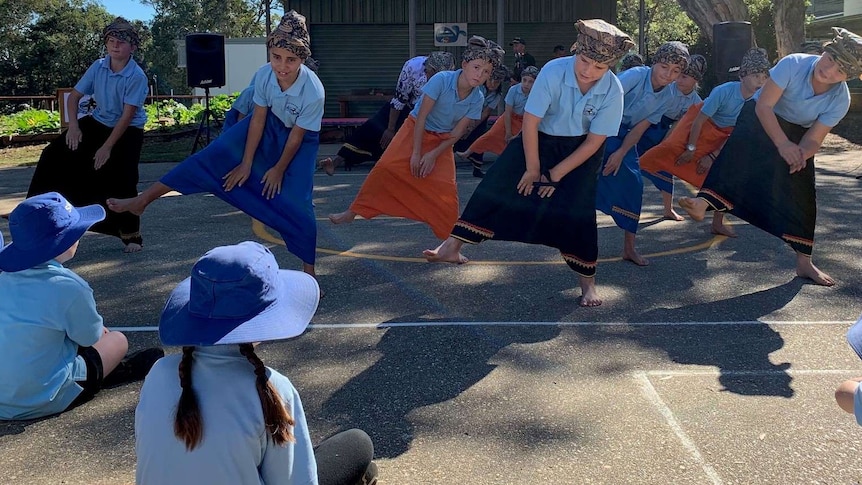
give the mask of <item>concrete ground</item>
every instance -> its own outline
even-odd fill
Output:
[[[327,293],[308,332],[293,340],[263,345],[263,361],[289,376],[301,394],[314,441],[352,426],[365,429],[374,439],[382,484],[573,484],[862,483],[862,429],[835,405],[832,392],[843,379],[862,374],[862,364],[843,339],[845,332],[862,311],[862,246],[857,212],[862,203],[857,176],[860,152],[847,151],[818,157],[819,213],[815,262],[839,281],[830,289],[794,277],[794,254],[783,242],[731,217],[739,239],[712,237],[706,223],[662,221],[659,193],[647,187],[638,245],[653,263],[644,269],[619,260],[623,234],[605,215],[600,217],[599,289],[605,305],[591,309],[579,308],[577,280],[553,249],[491,241],[464,251],[475,262],[462,266],[427,264],[420,253],[438,243],[426,225],[389,217],[333,227],[325,216],[344,209],[354,197],[370,167],[315,178],[320,283]],[[70,266],[91,283],[106,323],[127,332],[133,350],[158,343],[154,328],[167,295],[200,255],[215,246],[251,239],[271,244],[283,268],[300,268],[300,262],[277,243],[279,237],[213,196],[171,197],[155,202],[143,216],[145,252],[125,256],[117,239],[88,233]],[[39,421],[0,423],[0,483],[114,484],[134,482],[134,412],[140,384],[106,390],[90,403],[59,416]],[[23,196],[33,169],[29,168],[0,170],[0,213],[8,212]],[[462,208],[477,184],[466,164],[458,164]],[[141,188],[158,179],[171,165],[142,165]],[[0,231],[9,238],[8,222],[0,219]],[[325,145],[322,155],[338,148]]]

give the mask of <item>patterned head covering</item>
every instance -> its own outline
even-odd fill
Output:
[[[768,73],[772,66],[769,60],[767,52],[764,48],[757,48],[755,47],[748,50],[744,55],[741,62],[738,73],[740,78],[753,74],[762,73]]]
[[[318,72],[320,65],[320,61],[317,60],[312,57],[308,56],[304,61],[304,65],[316,73]]]
[[[474,35],[469,39],[467,47],[463,50],[462,59],[466,63],[478,59],[486,60],[491,63],[494,69],[503,64],[503,58],[505,51],[496,43],[479,36]]]
[[[434,51],[429,54],[424,63],[424,67],[433,71],[435,74],[442,71],[450,71],[455,69],[454,61],[454,57],[451,53],[444,51]]]
[[[122,17],[118,17],[104,28],[102,35],[104,41],[106,41],[108,37],[114,37],[120,40],[127,42],[136,47],[140,45],[140,39],[134,27],[129,21]]]
[[[822,54],[823,50],[823,43],[820,41],[804,41],[800,46],[800,52],[808,54],[818,55]]]
[[[528,76],[534,78],[532,79],[536,79],[539,73],[539,68],[535,66],[526,66],[521,72],[521,77]]]
[[[847,75],[849,79],[858,77],[862,80],[862,37],[842,28],[834,27],[832,29],[835,36],[832,40],[824,45],[824,52],[828,52]]]
[[[688,67],[682,73],[693,78],[698,82],[702,81],[707,69],[707,62],[705,57],[698,54],[690,55]]]
[[[633,67],[644,66],[645,64],[643,57],[637,53],[628,53],[622,58],[620,70],[624,71]]]
[[[582,55],[602,64],[612,64],[635,46],[630,37],[615,26],[600,19],[591,19],[589,20],[579,20],[575,25],[578,32],[577,40],[570,49],[577,55]]]
[[[294,10],[291,10],[282,17],[278,27],[267,37],[267,48],[277,47],[286,49],[294,54],[301,59],[305,60],[311,55],[310,44],[310,38],[306,24],[306,18]]]
[[[491,75],[491,80],[496,81],[502,82],[510,78],[512,74],[507,66],[501,64],[494,69]],[[523,76],[523,70],[522,73]]]
[[[671,41],[663,44],[658,48],[652,57],[652,64],[661,63],[672,64],[679,65],[684,72],[688,68],[689,58],[689,53],[686,45],[678,41]]]

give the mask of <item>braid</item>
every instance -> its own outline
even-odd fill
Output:
[[[183,356],[179,366],[179,378],[182,389],[174,420],[174,434],[184,442],[188,451],[193,450],[200,442],[202,438],[202,421],[197,397],[192,388],[192,355],[194,350],[194,346],[184,346],[183,351]]]
[[[254,367],[256,376],[256,386],[261,403],[265,425],[266,429],[275,443],[282,446],[289,442],[296,442],[291,430],[295,422],[284,405],[279,395],[269,380],[266,367],[256,354],[251,344],[239,344],[240,351]]]

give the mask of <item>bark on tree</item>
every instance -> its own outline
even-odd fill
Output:
[[[728,21],[749,21],[749,12],[744,0],[677,0],[680,6],[697,25],[702,33],[706,34],[710,42],[714,41],[712,24]],[[804,0],[793,0],[793,3],[804,2]],[[784,0],[776,4],[783,4]]]
[[[805,37],[804,30],[806,7],[806,0],[784,0],[773,3],[773,15],[776,34],[778,57],[779,59],[791,53],[798,51]]]

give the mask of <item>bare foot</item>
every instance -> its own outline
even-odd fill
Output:
[[[342,224],[349,223],[353,222],[357,215],[357,214],[349,210],[336,214],[330,214],[328,217],[330,221],[334,224]]]
[[[455,264],[464,264],[470,261],[460,253],[461,242],[450,237],[435,249],[433,250],[424,250],[423,254],[428,262],[447,262]]]
[[[580,306],[585,307],[593,307],[600,306],[602,302],[598,295],[595,285],[595,278],[580,277],[580,283],[582,291],[582,295],[580,303]]]
[[[813,265],[811,258],[797,253],[797,265],[796,272],[799,277],[811,279],[817,284],[829,287],[833,286],[835,282],[833,278]]]
[[[732,238],[739,237],[732,228],[731,226],[721,223],[717,223],[714,221],[711,226],[711,230],[712,234],[721,235]]]
[[[708,206],[707,202],[700,198],[681,197],[678,201],[679,206],[687,212],[692,219],[699,222],[703,220]]]
[[[664,218],[668,220],[678,221],[682,221],[685,219],[684,218],[674,211],[673,208],[667,207],[666,206],[664,214]]]
[[[333,177],[335,170],[334,162],[330,156],[320,161],[319,165],[324,171],[328,175]]]
[[[146,204],[141,196],[136,196],[138,197],[123,199],[119,199],[113,198],[107,199],[106,204],[111,211],[119,213],[128,212],[140,216],[146,208]]]
[[[630,261],[639,266],[649,266],[649,261],[643,257],[638,253],[636,249],[631,248],[629,249],[625,249],[622,256],[622,260]]]
[[[135,243],[127,243],[123,251],[125,253],[136,253],[142,251],[142,245]]]

